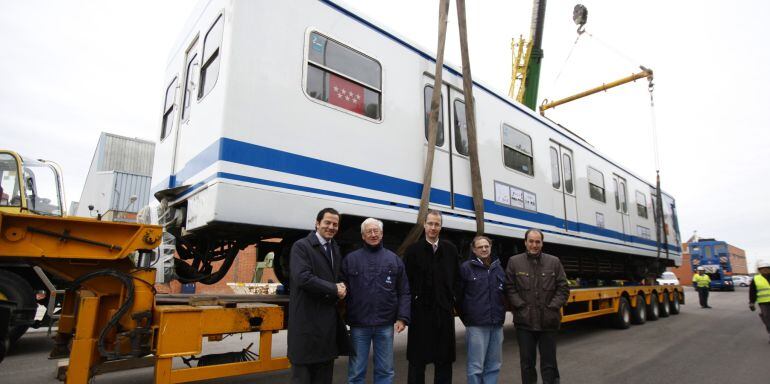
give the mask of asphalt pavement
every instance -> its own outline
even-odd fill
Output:
[[[609,329],[600,321],[589,320],[566,325],[560,333],[558,341],[558,357],[562,383],[627,383],[631,384],[668,383],[707,383],[764,382],[765,370],[770,360],[770,344],[765,330],[756,313],[748,310],[748,288],[739,288],[734,292],[711,292],[710,304],[714,309],[700,309],[696,293],[689,286],[686,290],[686,302],[680,314],[634,326],[626,330]],[[52,345],[45,332],[37,331],[25,334],[0,366],[0,383],[10,382],[21,384],[58,383],[54,376],[56,362],[46,358]],[[508,319],[504,330],[503,363],[499,383],[520,383],[520,377],[518,348],[513,327]],[[146,368],[97,376],[93,383],[128,384],[153,383],[152,369]],[[289,381],[289,371],[207,381],[203,383],[284,383]],[[454,365],[454,383],[465,383],[465,334],[463,325],[458,321],[456,326],[457,346],[457,361]],[[204,344],[207,353],[218,353],[239,350],[258,338],[233,336],[220,342]],[[395,366],[397,383],[406,383],[406,331],[395,338]],[[335,361],[334,383],[346,383],[347,357]],[[285,331],[274,336],[273,355],[285,355]],[[427,382],[432,382],[432,370],[429,365]],[[174,366],[182,367],[179,360]],[[372,382],[370,369],[368,382]]]

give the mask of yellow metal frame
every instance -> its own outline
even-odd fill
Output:
[[[511,42],[512,58],[512,67],[511,84],[509,90],[509,97],[513,98],[522,104],[525,92],[527,73],[532,47],[532,40],[526,40],[521,36],[519,36],[518,43],[514,37]]]
[[[272,334],[285,328],[283,308],[274,304],[252,303],[195,306],[191,305],[158,305],[154,298],[155,269],[135,267],[128,257],[138,251],[149,251],[159,246],[162,230],[159,226],[126,223],[104,222],[85,218],[40,216],[27,214],[0,212],[0,259],[29,261],[62,278],[72,281],[95,271],[106,270],[117,271],[132,278],[134,303],[118,321],[123,333],[141,328],[148,331],[148,351],[154,355],[155,384],[178,383],[233,376],[289,368],[287,357],[272,357]],[[99,353],[98,341],[102,331],[129,295],[124,284],[108,276],[99,276],[82,282],[79,288],[65,292],[52,358],[69,356],[69,364],[66,368],[66,384],[85,384],[107,360]],[[181,356],[197,355],[202,352],[202,339],[221,340],[226,334],[260,332],[258,360],[181,369],[172,369],[172,358]],[[131,338],[119,336],[114,329],[105,335],[105,345],[115,345],[116,352],[125,355],[132,350]],[[149,324],[139,324],[133,315],[152,313]],[[141,355],[136,361],[145,359]]]
[[[673,300],[674,295],[678,295],[679,303],[684,303],[684,292],[682,286],[629,286],[625,287],[615,287],[572,289],[567,303],[588,302],[588,310],[583,312],[565,315],[561,318],[563,323],[616,313],[619,307],[620,298],[627,297],[632,308],[636,308],[636,297],[641,294],[645,296],[645,303],[649,305],[653,297],[660,303],[664,294],[669,296],[669,303]]]
[[[586,91],[561,99],[551,102],[546,102],[546,99],[540,107],[540,112],[542,116],[546,110],[547,110],[566,103],[572,101],[606,90],[643,78],[647,78],[651,82],[653,78],[653,71],[642,66],[642,71],[623,78],[597,87],[592,88]]]

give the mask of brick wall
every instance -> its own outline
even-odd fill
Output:
[[[256,247],[252,245],[239,252],[226,276],[215,284],[209,285],[195,283],[195,292],[203,294],[233,294],[232,289],[226,284],[239,282],[244,283],[251,283],[255,272],[257,261]],[[156,288],[159,293],[180,293],[182,289],[181,284],[177,281],[173,281],[168,284],[156,284]],[[266,282],[271,279],[275,282],[279,282],[271,268],[264,271],[261,282]],[[214,263],[214,270],[217,270],[224,261]]]
[[[748,268],[747,264],[745,251],[737,247],[728,244],[728,251],[730,255],[730,262],[733,270],[733,274],[742,275],[748,275]]]

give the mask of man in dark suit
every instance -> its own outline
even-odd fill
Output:
[[[331,383],[333,375],[333,362],[339,354],[337,333],[340,319],[337,312],[336,303],[347,295],[345,285],[339,281],[341,262],[341,254],[338,246],[333,238],[338,230],[340,214],[332,208],[326,208],[318,212],[315,225],[316,229],[306,237],[295,242],[291,250],[290,293],[288,324],[288,358],[292,365],[292,376],[291,383]]]
[[[438,239],[442,226],[441,212],[430,210],[424,226],[425,238],[419,240],[407,248],[404,255],[404,262],[411,292],[411,320],[408,331],[407,359],[409,363],[408,384],[421,384],[425,382],[425,364],[434,364],[434,383],[452,383],[452,364],[455,360],[455,338],[454,319],[452,311],[459,288],[459,255],[457,249],[451,242]]]

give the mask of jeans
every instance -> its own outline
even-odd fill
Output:
[[[536,353],[539,348],[540,354],[540,370],[543,384],[560,384],[560,378],[556,357],[556,331],[532,331],[520,329],[516,329],[517,338],[519,346],[522,384],[537,384],[536,360],[537,356]]]
[[[351,327],[351,335],[353,347],[355,350],[355,355],[350,357],[348,367],[348,383],[364,383],[365,381],[370,347],[373,343],[373,360],[374,370],[373,379],[375,384],[388,384],[393,383],[394,376],[393,359],[393,349],[394,325],[383,325],[385,326],[363,327]]]
[[[503,332],[502,326],[467,326],[466,331],[467,359],[467,376],[469,384],[497,384],[501,363]]]

